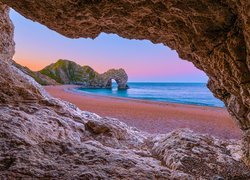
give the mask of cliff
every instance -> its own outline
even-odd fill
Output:
[[[33,71],[31,70],[27,67],[25,67],[19,64],[14,61],[13,60],[12,64],[19,69],[24,73],[30,76],[36,80],[36,82],[37,82],[42,85],[58,85],[60,84],[53,79],[39,72]]]
[[[128,88],[127,81],[128,81],[128,77],[125,71],[126,70],[121,69],[115,70],[117,69],[112,69],[102,74],[97,73],[97,72],[90,67],[88,66],[81,66],[72,61],[66,60],[58,60],[57,62],[50,65],[46,67],[40,71],[38,72],[49,77],[54,80],[58,83],[63,84],[73,84],[80,85],[87,88],[111,88],[112,86],[112,79],[113,79],[117,82],[119,90],[120,89],[124,89]]]
[[[97,73],[95,70],[88,66],[81,66],[72,61],[59,59],[55,64],[54,62],[43,69],[39,71],[33,71],[28,68],[23,66],[19,64],[14,61],[12,62],[14,66],[21,70],[21,71],[35,79],[39,84],[44,85],[50,85],[69,84],[80,85],[84,88],[112,88],[112,79],[115,80],[118,86],[118,89],[125,89],[129,88],[127,84],[128,79],[128,75],[126,73],[124,69],[111,69],[106,72],[102,74]]]

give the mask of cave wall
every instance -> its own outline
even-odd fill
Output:
[[[3,5],[0,1],[0,33],[1,31],[0,38],[0,58],[1,60],[6,61],[12,59],[13,56],[15,51],[14,50],[14,38],[13,40],[14,27],[8,15],[9,9],[6,5]]]
[[[229,112],[239,127],[243,130],[244,136],[243,140],[244,144],[245,158],[246,163],[250,164],[250,94],[250,6],[250,1],[246,0],[227,0],[223,1],[211,0],[185,0],[187,1],[175,0],[164,1],[158,0],[138,0],[102,1],[94,0],[90,1],[72,0],[56,1],[50,0],[38,1],[21,0],[17,1],[7,0],[0,0],[26,17],[45,25],[51,29],[71,38],[89,37],[94,38],[98,36],[101,32],[117,34],[125,38],[132,39],[147,39],[155,43],[162,43],[177,51],[180,57],[191,62],[198,68],[204,71],[209,77],[208,87],[214,94],[218,98],[224,102]]]

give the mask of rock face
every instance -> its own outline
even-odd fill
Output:
[[[127,84],[128,78],[128,77],[124,69],[120,69],[116,70],[117,69],[112,69],[110,70],[109,70],[101,75],[102,79],[103,79],[104,85],[105,87],[110,88],[112,87],[112,79],[114,79],[117,83],[118,85],[118,89],[125,89],[129,88]]]
[[[116,119],[110,118],[104,118],[92,113],[81,111],[72,104],[55,99],[51,97],[31,78],[23,73],[19,69],[1,60],[0,63],[0,179],[28,179],[32,178],[47,179],[193,179],[202,178],[207,179],[220,177],[230,179],[250,179],[250,171],[240,159],[241,154],[239,141],[225,141],[219,140],[207,135],[196,134],[189,130],[177,130],[171,133],[164,135],[151,135],[134,128],[129,127]]]
[[[59,85],[59,83],[58,83],[53,79],[47,76],[42,74],[39,72],[31,71],[30,69],[19,64],[14,61],[12,63],[13,65],[24,73],[30,76],[36,80],[36,82],[37,82],[42,85]]]
[[[207,135],[196,134],[188,130],[177,130],[171,133],[163,135],[151,135],[130,127],[116,119],[110,118],[104,118],[92,113],[81,111],[72,104],[50,97],[35,80],[12,65],[11,59],[0,60],[0,179],[122,179],[216,179],[220,178],[233,179],[250,179],[250,169],[240,160],[241,156],[240,143],[235,141],[222,141]],[[13,42],[11,38],[1,38],[7,35],[0,32],[0,46],[4,48],[6,44]],[[0,14],[8,19],[8,9],[1,11],[3,5],[0,5]],[[9,26],[3,23],[0,27]],[[13,56],[9,54],[1,57]]]
[[[135,1],[131,0],[109,1],[84,1],[70,0],[54,1],[50,0],[38,1],[21,0],[17,1],[9,0],[2,0],[0,1],[7,4],[26,17],[41,23],[54,30],[68,37],[75,38],[84,37],[96,38],[101,32],[114,33],[126,38],[133,39],[147,39],[155,43],[162,43],[177,51],[180,57],[192,62],[196,67],[204,71],[209,77],[208,87],[213,92],[215,96],[223,101],[232,117],[244,133],[244,147],[245,162],[250,165],[250,67],[250,0],[226,0],[222,1],[208,0],[188,0],[184,1],[176,0],[171,0],[165,1],[157,0]]]
[[[118,89],[124,89],[128,88],[127,81],[128,81],[128,77],[125,71],[126,70],[121,69],[115,70],[117,69],[112,69],[102,74],[97,73],[97,72],[90,67],[88,66],[81,66],[72,61],[66,60],[58,60],[57,62],[50,65],[39,71],[39,73],[45,75],[50,78],[55,80],[57,83],[64,84],[75,84],[80,85],[86,88],[112,88],[112,78],[116,81],[118,85]]]
[[[9,12],[9,8],[5,5],[3,5],[0,1],[0,33],[1,31],[0,40],[0,58],[1,60],[6,61],[12,59],[13,56],[15,51],[14,49],[14,45],[13,34],[14,27],[10,19],[8,14]]]

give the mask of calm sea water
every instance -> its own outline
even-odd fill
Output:
[[[147,100],[153,101],[168,102],[186,104],[205,106],[224,107],[224,103],[217,99],[216,99],[208,89],[205,83],[146,83],[142,82],[136,83],[136,82],[127,83],[131,89],[123,90],[117,90],[117,87],[115,83],[113,83],[113,89],[94,89],[78,88],[74,91],[101,95],[118,97],[129,98]]]

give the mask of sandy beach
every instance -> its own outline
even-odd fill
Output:
[[[225,108],[220,108],[199,106],[178,104],[147,101],[123,98],[119,98],[95,95],[84,93],[79,94],[69,90],[77,86],[69,85],[63,85],[61,86],[45,86],[46,91],[53,96],[70,102],[76,105],[82,110],[93,112],[101,116],[107,116],[117,118],[131,126],[133,126],[144,131],[152,133],[166,133],[177,128],[189,128],[196,132],[211,134],[218,137],[227,139],[232,138],[238,139],[241,135],[240,129],[235,125]]]

